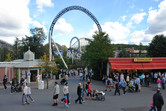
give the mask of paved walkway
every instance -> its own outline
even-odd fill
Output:
[[[59,106],[51,106],[53,102],[52,97],[52,91],[53,85],[55,80],[50,80],[49,83],[49,89],[39,90],[37,88],[37,84],[36,86],[34,82],[31,86],[32,90],[32,96],[35,100],[35,102],[28,105],[21,105],[22,92],[10,94],[10,89],[4,90],[2,86],[0,88],[0,100],[1,98],[0,105],[0,110],[3,111],[56,111],[54,110],[61,111],[109,111],[148,111],[152,97],[155,92],[155,88],[153,88],[157,85],[151,84],[151,87],[147,88],[146,87],[142,87],[142,91],[139,93],[128,93],[125,95],[115,96],[113,95],[114,91],[114,89],[113,88],[111,92],[106,92],[106,100],[104,101],[100,101],[88,100],[84,103],[82,105],[78,104],[75,104],[74,101],[77,97],[76,92],[77,84],[79,83],[79,79],[78,78],[70,77],[69,80],[69,84],[70,98],[71,104],[69,109],[65,108],[64,105],[59,102]],[[92,87],[93,89],[104,90],[104,84],[100,81],[96,81],[92,80]],[[161,90],[162,94],[164,98],[165,103],[166,101],[166,90]],[[166,111],[166,105],[164,105],[162,111]],[[59,98],[63,98],[63,94],[60,94]],[[62,85],[60,85],[61,91],[62,93]]]

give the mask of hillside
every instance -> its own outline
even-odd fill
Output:
[[[11,48],[12,50],[12,45],[4,41],[0,40],[0,47],[1,49],[6,48],[10,50]]]
[[[121,50],[125,48],[134,48],[135,50],[139,50],[140,45],[139,47],[139,45],[129,44],[113,44],[114,50]],[[144,45],[140,48],[143,50],[147,50],[148,46],[144,46]]]

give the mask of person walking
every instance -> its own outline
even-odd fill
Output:
[[[82,70],[79,74],[80,78],[80,81],[84,80],[83,79],[83,72]]]
[[[149,74],[145,76],[145,81],[146,87],[150,87],[149,86],[150,79]]]
[[[107,91],[109,89],[110,92],[111,90],[111,83],[110,78],[107,78],[105,82],[105,87],[106,87],[105,91]]]
[[[90,94],[90,98],[92,95],[92,91],[90,79],[88,79],[87,82],[86,86],[87,94],[87,98]]]
[[[128,73],[126,79],[127,85],[128,85],[130,81],[130,78]]]
[[[69,83],[68,82],[68,74],[66,74],[65,77],[65,82]]]
[[[157,83],[158,74],[155,72],[154,77],[154,83]]]
[[[116,93],[119,93],[120,96],[119,84],[120,83],[116,81],[115,84],[115,90],[114,95],[116,95]]]
[[[157,91],[153,96],[153,104],[155,108],[156,106],[157,110],[157,111],[161,111],[162,109],[163,104],[164,106],[164,101],[162,96],[160,92],[160,89],[158,87]]]
[[[52,106],[57,106],[58,104],[58,96],[60,92],[60,90],[59,86],[57,82],[56,81],[53,89],[53,100],[54,104],[53,102]]]
[[[81,99],[81,94],[82,88],[81,87],[81,83],[78,83],[77,92],[78,97],[75,101],[76,104],[79,100],[79,104],[82,104]]]
[[[159,77],[157,80],[157,88],[161,88],[161,81]]]
[[[162,89],[165,89],[165,83],[166,81],[164,76],[162,76],[162,82],[161,80],[162,84]]]
[[[64,87],[63,88],[64,98],[60,100],[62,101],[60,102],[63,102],[66,96],[67,100],[67,104],[70,104],[69,98],[69,94],[68,83],[65,83]]]
[[[23,84],[23,88],[22,101],[22,105],[29,104],[28,100],[27,99],[28,88],[26,84]]]
[[[141,78],[135,77],[135,92],[139,91],[140,93],[141,88],[140,79]]]
[[[4,89],[7,89],[6,82],[7,84],[7,76],[5,74],[3,80]]]
[[[124,79],[121,81],[122,91],[123,89],[123,94],[127,93],[126,92],[126,90],[125,90],[127,85],[126,81]]]
[[[151,106],[149,110],[150,111],[156,111],[156,107],[154,107],[153,102],[153,100],[150,105]]]

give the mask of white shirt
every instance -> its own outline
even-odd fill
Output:
[[[157,78],[158,76],[158,74],[156,72],[154,75],[154,78]]]
[[[142,76],[143,80],[145,77],[145,75],[143,73]]]
[[[84,73],[80,72],[80,76],[83,76],[83,74]]]
[[[64,94],[68,94],[69,93],[68,86],[65,85],[63,88],[63,92]]]

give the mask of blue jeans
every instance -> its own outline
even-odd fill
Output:
[[[165,89],[165,83],[162,83],[162,89]]]
[[[156,107],[151,107],[149,111],[156,111]]]
[[[27,96],[28,95],[23,94],[22,97],[22,104],[28,103]]]
[[[84,80],[83,79],[83,76],[80,76],[80,81]]]

